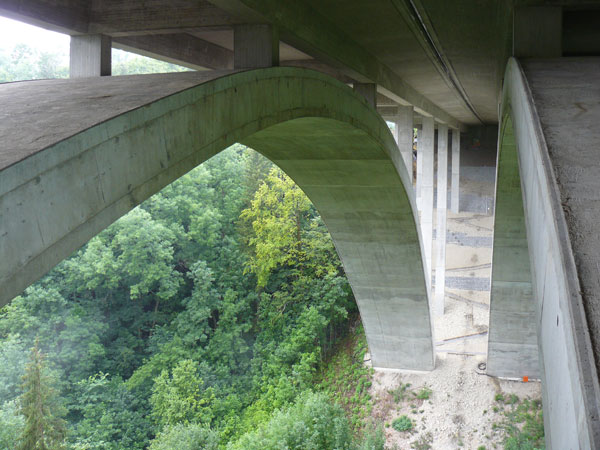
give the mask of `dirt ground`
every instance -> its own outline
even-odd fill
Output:
[[[443,317],[434,317],[434,337],[437,358],[435,371],[425,373],[403,373],[396,371],[376,371],[371,389],[375,407],[372,413],[375,419],[385,424],[386,440],[389,448],[407,449],[414,448],[455,449],[502,448],[502,431],[493,425],[503,421],[502,409],[497,407],[496,395],[500,393],[506,395],[515,394],[521,398],[540,399],[542,386],[536,381],[529,382],[501,380],[486,375],[484,365],[486,361],[489,312],[493,217],[484,212],[463,212],[453,215],[449,210],[447,222],[448,229],[445,313]],[[394,419],[405,414],[414,421],[413,431],[395,431],[391,425]],[[482,192],[481,182],[461,181],[464,191]],[[425,387],[432,391],[427,399],[419,399],[414,395]],[[401,388],[410,383],[403,394]],[[431,445],[418,447],[418,443]]]

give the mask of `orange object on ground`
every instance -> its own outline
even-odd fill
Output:
[[[523,382],[528,382],[528,376],[523,376]]]

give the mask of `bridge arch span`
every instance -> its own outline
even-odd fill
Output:
[[[595,232],[585,236],[578,232],[579,242],[574,242],[572,233],[585,219],[594,218],[593,214],[578,216],[570,211],[568,187],[564,176],[579,165],[595,168],[596,159],[588,158],[598,150],[586,140],[569,139],[572,135],[598,137],[583,126],[587,124],[573,113],[575,99],[590,97],[590,90],[586,83],[595,81],[586,76],[591,67],[597,75],[597,66],[568,58],[519,62],[512,57],[505,72],[500,126],[493,255],[488,368],[495,375],[518,377],[535,373],[538,367],[542,382],[545,434],[547,447],[559,449],[600,448],[600,391],[596,366],[584,305],[584,296],[591,296],[585,289],[586,261],[579,254],[582,245],[593,251]],[[570,125],[569,133],[555,128],[557,123]],[[583,200],[584,210],[595,210]],[[589,128],[598,130],[595,120]],[[532,345],[534,341],[538,347],[537,356]],[[570,216],[567,221],[565,209]]]
[[[294,68],[271,68],[240,72],[191,73],[14,83],[0,86],[0,98],[9,99],[0,132],[6,151],[0,152],[0,215],[2,222],[0,273],[0,306],[5,303],[119,217],[185,173],[235,142],[246,144],[275,162],[304,190],[319,211],[330,232],[355,295],[361,314],[375,367],[432,370],[434,359],[429,305],[415,205],[406,168],[387,125],[364,99],[340,82],[318,72]]]

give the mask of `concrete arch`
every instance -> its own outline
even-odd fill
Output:
[[[241,142],[261,152],[287,172],[311,198],[329,229],[360,308],[374,365],[380,367],[426,370],[433,369],[434,358],[428,298],[414,200],[402,158],[385,123],[366,101],[342,83],[317,72],[293,68],[272,68],[241,72],[195,73],[18,83],[0,86],[0,96],[11,101],[0,134],[9,145],[0,157],[0,213],[3,218],[0,239],[0,305],[5,303],[105,227],[175,179],[235,142]]]
[[[532,324],[516,332],[519,339],[529,338],[535,329],[539,353],[539,367],[542,380],[545,429],[548,448],[582,449],[597,448],[600,444],[599,390],[597,374],[582,299],[582,292],[567,223],[563,209],[555,169],[540,116],[546,108],[561,107],[560,103],[538,105],[529,83],[535,72],[526,73],[516,59],[510,59],[505,73],[499,142],[497,197],[494,244],[492,292],[489,365],[501,375],[511,375],[501,373],[508,354],[501,352],[509,347],[510,334],[516,325],[522,326],[528,317]],[[555,61],[540,62],[539,72],[550,76]],[[522,362],[529,366],[533,360],[530,346],[524,349]],[[510,361],[508,371],[519,370],[519,362]],[[516,324],[508,322],[520,313],[524,319]],[[520,351],[513,347],[512,358],[522,358]],[[506,299],[510,295],[521,296],[522,302]],[[555,87],[546,81],[544,85],[551,89]],[[530,308],[529,298],[535,306]]]
[[[506,108],[499,132],[496,181],[496,196],[494,222],[494,229],[488,346],[487,373],[494,376],[517,378],[527,376],[532,379],[540,377],[536,320],[536,306],[533,294],[526,226],[517,149],[510,109]]]

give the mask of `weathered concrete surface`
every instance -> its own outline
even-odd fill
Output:
[[[532,277],[533,294],[536,301],[536,318],[542,378],[545,428],[548,447],[557,449],[600,448],[600,389],[588,323],[597,328],[598,264],[598,180],[600,132],[597,126],[600,100],[599,62],[597,58],[566,59],[530,61],[524,63],[527,79],[516,60],[510,60],[506,72],[501,118],[503,122],[512,120],[518,156]]]
[[[435,289],[433,305],[433,309],[434,315],[440,316],[444,314],[444,306],[446,279],[445,277],[446,257],[447,205],[447,177],[448,171],[447,167],[448,159],[448,128],[444,125],[439,125],[438,130],[437,161],[437,209],[436,232],[436,258]]]
[[[500,132],[496,182],[496,194],[490,310],[490,319],[488,345],[487,373],[494,376],[517,378],[527,376],[533,379],[540,378],[536,318],[536,304],[533,296],[528,245],[520,177],[512,120],[506,119]]]
[[[460,201],[460,131],[454,128],[451,133],[452,137],[452,144],[451,181],[451,211],[455,214],[459,213],[460,205],[459,207]]]
[[[422,255],[413,196],[405,166],[387,125],[365,101],[345,85],[317,72],[293,68],[273,68],[234,73],[189,73],[15,83],[0,86],[0,96],[4,101],[0,123],[0,218],[0,305],[6,302],[120,216],[186,172],[236,141],[250,145],[282,167],[306,192],[320,212],[332,236],[360,309],[374,365],[380,367],[431,370],[434,364],[432,333]]]
[[[94,35],[83,35],[71,36],[70,45],[70,61],[69,74],[71,78],[76,78],[98,76],[111,76],[111,37],[104,35],[96,34]]]
[[[413,151],[414,129],[414,119],[413,121],[414,109],[412,106],[398,106],[396,110],[397,112],[393,118],[395,126],[394,129],[394,135],[400,152],[403,157],[405,165],[408,169],[409,180],[412,186],[413,178]]]
[[[430,283],[432,272],[433,219],[434,177],[434,119],[424,116],[422,129],[418,141],[418,158],[422,158],[421,204],[421,231],[423,243],[424,258],[426,262],[426,280]],[[417,183],[419,182],[419,178],[417,178]]]

